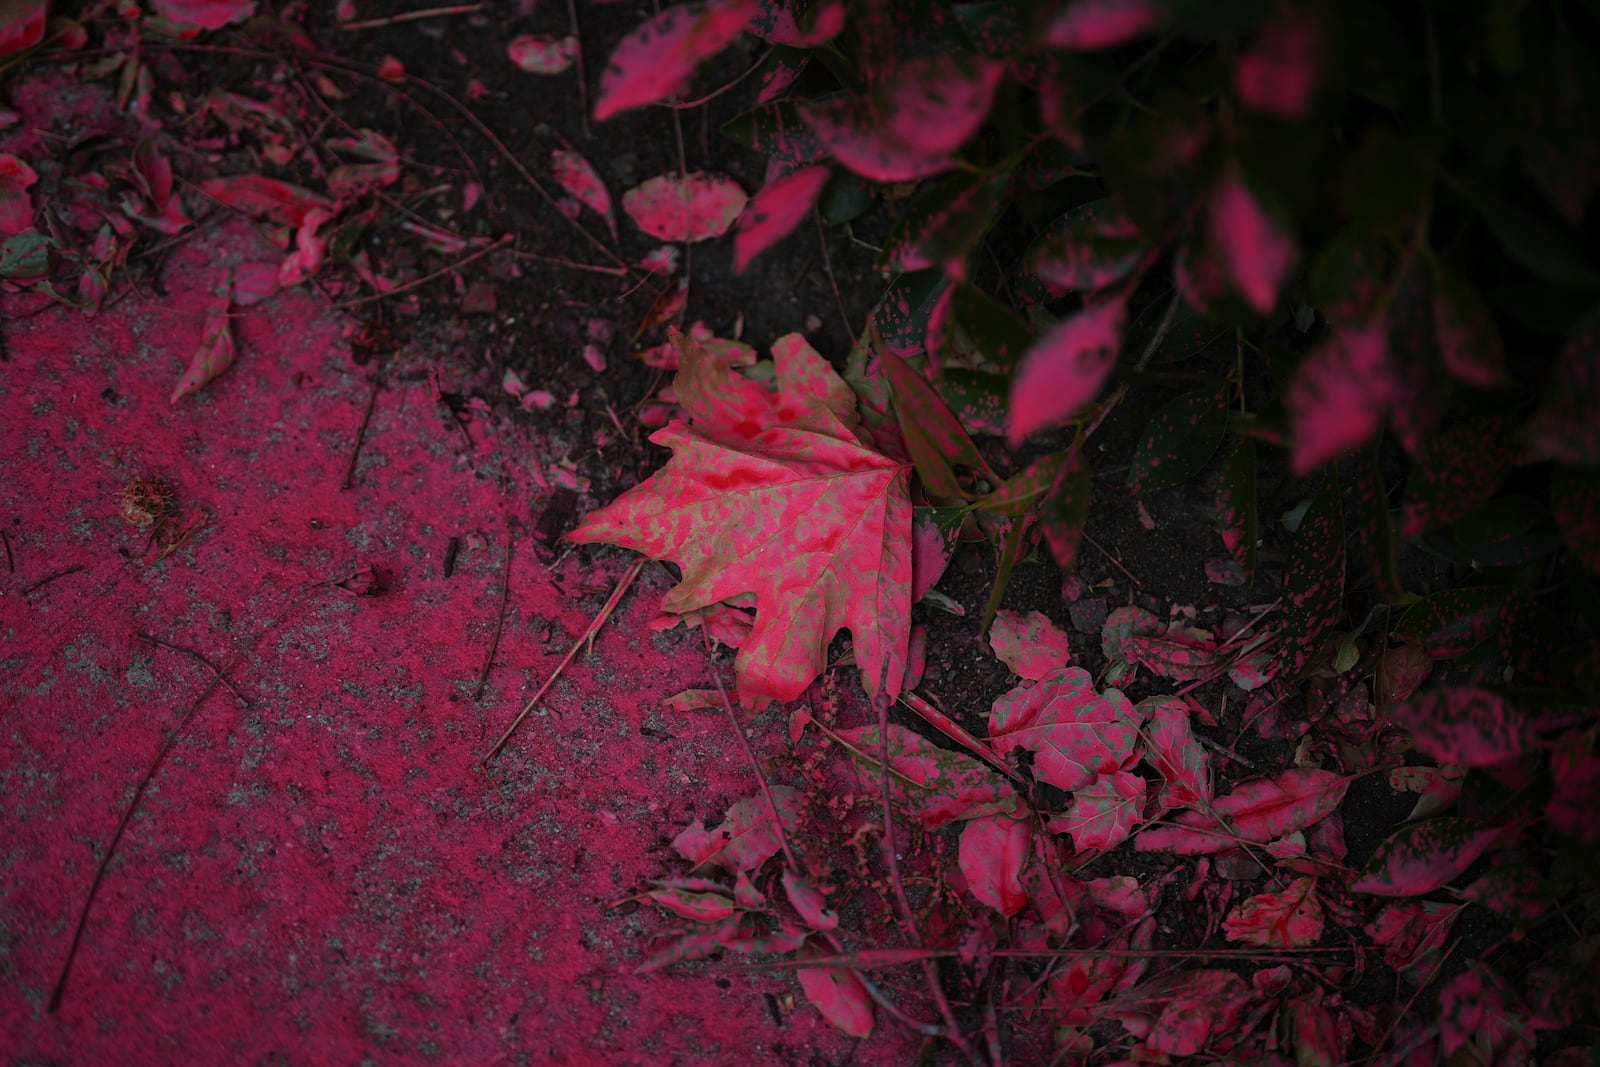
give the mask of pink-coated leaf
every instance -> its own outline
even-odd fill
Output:
[[[1121,294],[1081,310],[1049,331],[1026,353],[1012,385],[1008,435],[1013,445],[1019,444],[1029,433],[1069,419],[1096,396],[1117,358],[1126,311],[1126,294]]]
[[[1150,697],[1138,706],[1149,718],[1146,734],[1148,741],[1144,759],[1165,779],[1158,801],[1163,810],[1205,806],[1213,796],[1209,763],[1206,752],[1193,735],[1189,710],[1182,700],[1172,697]]]
[[[197,392],[231,366],[237,356],[228,305],[225,301],[221,308],[207,313],[202,332],[202,341],[192,357],[189,365],[170,397],[170,402],[175,403],[183,397]]]
[[[1236,290],[1259,315],[1268,315],[1275,308],[1280,290],[1297,262],[1298,250],[1293,236],[1260,202],[1235,167],[1227,171],[1218,179],[1212,190],[1210,221],[1211,244],[1220,254],[1224,271]]]
[[[1414,456],[1412,469],[1405,486],[1400,535],[1408,540],[1461,519],[1494,496],[1515,465],[1521,448],[1516,430],[1520,421],[1514,413],[1496,413],[1459,420],[1442,432],[1431,437]]]
[[[803,921],[812,929],[822,931],[834,930],[838,925],[839,914],[829,906],[825,895],[791,869],[785,868],[782,880],[787,897]]]
[[[517,68],[525,72],[543,75],[556,75],[566,71],[572,67],[579,54],[580,42],[576,36],[548,37],[529,35],[522,35],[513,39],[507,46],[508,57]]]
[[[1600,759],[1589,751],[1581,735],[1574,733],[1561,738],[1551,755],[1550,768],[1554,786],[1546,810],[1552,828],[1589,845],[1600,844]]]
[[[1512,921],[1525,922],[1535,920],[1549,908],[1548,901],[1540,899],[1543,878],[1537,870],[1528,866],[1508,865],[1492,869],[1461,891],[1462,898],[1486,908]]]
[[[1298,121],[1307,117],[1322,75],[1325,30],[1310,8],[1288,7],[1280,9],[1261,27],[1256,41],[1238,57],[1234,70],[1235,91],[1241,102],[1250,109],[1290,121]]]
[[[591,163],[584,156],[563,148],[552,151],[551,170],[557,184],[580,203],[604,218],[614,237],[617,233],[617,226],[609,192],[603,181]]]
[[[146,137],[136,145],[131,158],[132,166],[129,176],[155,208],[160,209],[165,207],[172,194],[173,178],[170,163],[160,151],[153,138]]]
[[[0,6],[0,56],[14,54],[31,48],[42,40],[45,31],[49,5],[48,0],[15,0]]]
[[[1343,1017],[1338,1017],[1319,999],[1297,998],[1288,1001],[1286,1006],[1294,1031],[1295,1054],[1297,1067],[1335,1067],[1344,1061],[1348,1032],[1342,1032]]]
[[[734,914],[736,908],[733,900],[722,891],[698,891],[677,887],[668,887],[650,891],[648,895],[653,902],[679,916],[696,922],[707,923],[718,922]]]
[[[1113,666],[1142,666],[1156,674],[1176,680],[1192,680],[1208,673],[1215,664],[1217,645],[1208,632],[1186,626],[1181,620],[1164,625],[1153,613],[1131,606],[1112,611],[1102,626],[1102,652]],[[1117,682],[1125,681],[1133,673],[1131,669],[1113,670],[1113,676]]]
[[[33,223],[34,211],[28,190],[37,180],[37,175],[29,165],[17,156],[7,153],[0,153],[0,234],[18,234],[30,229]]]
[[[1529,1010],[1502,978],[1479,960],[1450,982],[1439,994],[1439,1012],[1442,1050],[1453,1062],[1458,1051],[1470,1045],[1476,1062],[1498,1064],[1530,1061],[1532,1035],[1529,1031]],[[1511,1055],[1511,1046],[1530,1045]]]
[[[804,29],[800,27],[793,9],[796,5],[790,0],[758,0],[760,10],[748,27],[749,32],[773,44],[806,49],[813,48],[830,40],[844,29],[848,16],[847,5],[840,0],[828,0],[819,7],[807,2],[801,6],[811,14],[810,24]]]
[[[255,0],[151,0],[151,10],[157,16],[178,24],[196,27],[203,30],[215,30],[234,22],[242,21],[252,16],[256,9]]]
[[[1038,680],[1071,663],[1071,651],[1067,635],[1041,612],[1031,611],[1026,614],[1002,608],[996,615],[989,634],[989,641],[997,656],[1019,677],[1029,680]]]
[[[1530,725],[1524,712],[1497,693],[1476,686],[1460,685],[1431,690],[1410,702],[1393,706],[1389,713],[1397,723],[1410,731],[1419,750],[1441,762],[1472,767],[1488,767],[1518,756],[1531,742]]]
[[[1190,811],[1181,812],[1176,821],[1141,832],[1134,843],[1139,851],[1170,851],[1182,854],[1202,854],[1223,851],[1240,842],[1264,843],[1314,825],[1338,809],[1351,779],[1315,768],[1294,768],[1273,777],[1254,779],[1240,784],[1234,791],[1213,801],[1210,812]]]
[[[1074,0],[1050,24],[1045,33],[1045,43],[1056,48],[1085,51],[1114,47],[1150,33],[1163,23],[1167,5],[1161,0]]]
[[[759,795],[738,801],[728,809],[724,820],[717,828],[707,831],[702,820],[696,820],[673,840],[673,848],[697,869],[713,865],[720,866],[735,874],[756,869],[780,849],[780,840],[765,796]],[[800,816],[800,800],[796,791],[788,786],[774,785],[771,792],[786,831],[793,833],[797,829]]]
[[[1317,882],[1314,877],[1302,877],[1294,880],[1282,892],[1266,892],[1252,896],[1232,911],[1222,924],[1227,940],[1272,949],[1308,948],[1320,939],[1324,925],[1323,909],[1315,891]]]
[[[745,208],[749,198],[738,183],[726,177],[700,172],[691,172],[685,175],[668,174],[652,178],[624,194],[622,202],[624,210],[644,232],[661,240],[679,242],[698,242],[718,237],[727,231]]]
[[[224,205],[246,214],[265,218],[275,223],[296,228],[302,226],[312,211],[332,212],[335,206],[324,197],[300,186],[255,174],[246,174],[209,180],[203,187],[206,194]]]
[[[1405,827],[1380,844],[1368,864],[1362,877],[1351,886],[1351,891],[1380,896],[1414,896],[1430,892],[1446,885],[1475,862],[1491,844],[1499,831],[1466,819],[1444,818],[1430,820]]]
[[[1144,778],[1126,771],[1115,771],[1077,789],[1065,814],[1051,818],[1046,825],[1049,832],[1070,834],[1076,851],[1109,850],[1126,840],[1140,820],[1146,786]]]
[[[735,272],[742,272],[756,256],[791,233],[808,215],[831,175],[829,169],[821,165],[802,168],[766,184],[746,206],[739,218],[735,241]]]
[[[887,776],[891,799],[909,810],[926,829],[936,829],[954,821],[1011,813],[1017,809],[1020,799],[1002,775],[969,756],[939,747],[903,727],[889,724],[889,772]],[[838,731],[837,736],[851,746],[851,754],[864,787],[877,790],[885,777],[882,762],[883,743],[877,726]]]
[[[826,149],[845,167],[871,180],[887,182],[917,180],[950,168],[953,154],[976,133],[987,116],[1004,67],[985,60],[971,65],[944,54],[907,59],[896,66],[893,78],[869,99],[833,99],[803,105],[800,113]]]
[[[1393,393],[1388,366],[1386,331],[1381,328],[1340,330],[1308,355],[1290,383],[1286,400],[1294,430],[1293,469],[1297,475],[1305,474],[1348,449],[1363,443],[1376,432]]]
[[[1048,226],[1030,246],[1026,254],[1028,269],[1046,285],[1053,296],[1060,296],[1074,291],[1096,292],[1124,279],[1135,269],[1145,251],[1145,244],[1133,222],[1107,198],[1079,205]]]
[[[1030,860],[1032,844],[1031,820],[999,815],[971,820],[962,830],[959,847],[959,866],[974,897],[1007,918],[1017,914],[1027,906],[1028,896],[1023,886],[1022,875]]]
[[[755,0],[715,0],[709,3],[688,3],[664,10],[627,36],[617,47],[602,75],[594,115],[601,122],[620,112],[660,101],[683,90],[699,63],[725,48],[746,26],[757,12]]]
[[[861,980],[852,972],[839,968],[805,967],[798,970],[797,977],[808,1000],[829,1023],[850,1036],[864,1038],[872,1032],[874,1025],[874,1012],[872,1000]]]
[[[866,689],[875,694],[882,671],[892,700],[902,685],[910,633],[911,531],[908,467],[861,444],[854,393],[829,365],[798,333],[773,344],[776,391],[744,377],[688,339],[673,389],[693,423],[673,422],[651,438],[676,452],[665,468],[589,518],[569,536],[573,541],[614,543],[678,563],[684,580],[663,599],[664,610],[683,614],[743,593],[756,596],[755,623],[735,662],[740,701],[751,710],[797,697],[827,665],[827,645],[840,629],[849,628]]]
[[[1504,383],[1507,377],[1503,344],[1494,315],[1477,292],[1464,277],[1440,266],[1434,278],[1433,312],[1437,347],[1442,361],[1451,374],[1463,382],[1485,388],[1493,388]]]
[[[1056,671],[1037,682],[1025,683],[998,698],[991,709],[989,731],[994,750],[1002,755],[1018,747],[1033,752],[1035,777],[1064,790],[1079,789],[1097,777],[1123,769],[1136,758],[1140,714],[1120,691],[1111,688],[1102,695],[1094,690],[1092,677],[1081,668],[1071,667]]]
[[[1143,1036],[1148,1050],[1171,1057],[1196,1057],[1216,1040],[1236,1029],[1252,994],[1241,977],[1229,971],[1215,970],[1172,972],[1140,986],[1127,1007],[1118,1006],[1106,1012],[1111,1018],[1118,1019],[1137,1037]]]
[[[721,950],[730,936],[736,933],[743,916],[730,916],[719,923],[700,929],[692,929],[686,934],[673,940],[649,957],[635,969],[634,974],[643,975],[655,972],[678,963],[703,958]]]

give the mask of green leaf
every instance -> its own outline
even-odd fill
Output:
[[[1549,487],[1550,507],[1566,546],[1584,566],[1600,573],[1600,472],[1558,465],[1553,468]]]
[[[1565,685],[1571,676],[1573,657],[1569,647],[1571,643],[1567,626],[1562,619],[1521,590],[1511,588],[1499,613],[1499,647],[1516,681],[1556,687]]]
[[[1077,291],[1097,292],[1124,279],[1138,265],[1146,244],[1134,223],[1118,210],[1110,199],[1101,199],[1077,206],[1050,225],[1031,244],[1024,258],[1028,271],[1042,280],[1054,295]]]
[[[1002,775],[975,759],[935,745],[907,729],[893,724],[888,727],[888,775],[883,770],[884,740],[877,726],[838,731],[837,736],[848,745],[864,787],[876,793],[887,776],[891,801],[911,813],[925,828],[934,829],[954,821],[1015,812],[1020,799]]]
[[[1522,207],[1486,195],[1478,198],[1477,203],[1484,221],[1506,252],[1523,267],[1548,281],[1583,289],[1600,288],[1600,276],[1577,245],[1553,225]]]
[[[1152,355],[1152,363],[1157,365],[1177,363],[1203,352],[1230,330],[1227,325],[1213,321],[1181,300],[1164,338]],[[1160,295],[1143,307],[1126,331],[1124,346],[1125,352],[1142,354],[1154,336],[1168,308],[1171,295],[1169,291]]]
[[[956,476],[952,465],[960,464],[984,474],[992,483],[999,480],[965,431],[928,381],[896,355],[885,351],[880,357],[895,396],[895,411],[907,448],[928,493],[933,500],[940,503],[967,499],[967,495]]]
[[[931,312],[948,287],[949,281],[941,270],[928,270],[900,275],[890,286],[872,314],[872,321],[879,338],[888,349],[904,358],[921,352],[925,341]]]
[[[1452,658],[1463,655],[1494,634],[1498,627],[1499,609],[1506,595],[1504,589],[1488,586],[1453,588],[1432,594],[1412,605],[1401,617],[1393,630],[1397,637],[1417,641],[1428,655],[1436,659]]]
[[[1092,473],[1089,463],[1082,455],[1081,438],[1076,440],[1066,453],[1044,502],[1040,523],[1041,533],[1058,564],[1064,570],[1071,570],[1075,565],[1091,500]]]
[[[1463,518],[1492,497],[1515,465],[1521,447],[1516,431],[1521,421],[1514,414],[1505,412],[1464,419],[1428,440],[1416,455],[1404,489],[1400,536],[1410,539]]]
[[[1370,564],[1379,596],[1390,604],[1405,595],[1398,576],[1396,541],[1387,500],[1387,491],[1376,459],[1376,444],[1359,451],[1353,458],[1353,497],[1358,538]]]
[[[928,185],[909,202],[891,231],[880,257],[880,266],[893,271],[913,271],[936,267],[948,268],[947,264],[961,260],[976,246],[990,226],[1012,183],[1009,175],[990,177],[967,173],[956,173]]]
[[[1127,485],[1135,492],[1154,492],[1179,485],[1200,473],[1210,461],[1225,434],[1227,419],[1229,383],[1223,381],[1185,393],[1163,405],[1147,423],[1133,458]]]
[[[1464,549],[1471,561],[1481,567],[1500,567],[1517,566],[1545,555],[1561,546],[1561,534],[1549,514],[1536,498],[1519,494],[1507,494],[1489,501],[1449,528],[1448,535]]]
[[[1247,583],[1253,579],[1256,562],[1258,531],[1256,460],[1254,442],[1246,438],[1238,438],[1226,457],[1218,490],[1217,509],[1220,534],[1225,545],[1243,573]]]
[[[1280,630],[1280,643],[1277,656],[1278,673],[1295,680],[1310,666],[1321,647],[1325,635],[1341,616],[1346,570],[1342,514],[1337,469],[1331,469],[1303,517],[1289,549],[1285,595],[1285,618]]]
[[[1356,226],[1370,233],[1396,235],[1408,232],[1425,203],[1434,175],[1434,151],[1424,130],[1403,131],[1378,119],[1369,123],[1365,136],[1346,160],[1343,177],[1342,196],[1349,216]]]
[[[1435,270],[1433,308],[1437,347],[1442,361],[1451,374],[1459,380],[1472,385],[1488,388],[1503,384],[1507,379],[1503,346],[1496,320],[1481,296],[1461,274],[1439,265]]]
[[[1359,327],[1369,324],[1389,268],[1389,259],[1378,242],[1370,234],[1347,227],[1321,250],[1314,261],[1309,279],[1312,301],[1328,322],[1335,327]]]
[[[768,156],[788,171],[823,160],[827,154],[816,135],[802,117],[794,104],[788,101],[778,101],[763,105],[730,120],[721,127],[721,133],[738,143]]]
[[[1001,372],[1010,372],[1032,341],[1032,332],[1020,316],[999,301],[970,285],[962,284],[955,289],[952,300],[950,321],[971,349],[986,362]]]
[[[10,236],[0,248],[0,277],[27,279],[37,278],[49,271],[51,251],[55,244],[49,237],[34,230]]]
[[[816,209],[825,224],[831,227],[837,227],[862,216],[874,205],[874,187],[864,179],[848,171],[836,170],[829,179],[818,199]]]
[[[974,502],[973,506],[977,509],[1012,518],[1021,517],[1045,499],[1068,455],[1064,450],[1044,456],[1030,464],[1026,469],[1007,480],[992,492]]]
[[[941,393],[962,424],[970,433],[1004,434],[1005,418],[1009,383],[1003,375],[953,368],[945,371],[941,379]]]

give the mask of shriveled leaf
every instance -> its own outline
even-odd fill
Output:
[[[1065,790],[1079,789],[1099,776],[1124,769],[1136,756],[1140,714],[1119,690],[1109,689],[1102,695],[1094,690],[1092,677],[1081,668],[1069,667],[1056,671],[1037,682],[1025,683],[998,698],[991,709],[989,725],[990,740],[996,752],[1002,755],[1018,747],[1034,753],[1034,773],[1038,779]]]
[[[525,72],[543,75],[553,75],[562,73],[571,68],[579,53],[580,44],[577,37],[570,35],[559,37],[547,37],[531,35],[522,35],[513,39],[507,46],[508,57],[517,68]]]
[[[667,887],[650,891],[648,895],[653,902],[680,917],[703,923],[718,922],[734,914],[737,909],[732,899],[721,891],[697,891],[674,887]]]
[[[1218,383],[1183,394],[1160,407],[1146,425],[1134,455],[1128,477],[1129,488],[1136,492],[1154,492],[1179,485],[1200,473],[1210,461],[1225,434],[1229,386],[1225,383]]]
[[[1012,385],[1008,435],[1014,446],[1032,432],[1069,419],[1097,395],[1119,353],[1127,296],[1122,293],[1078,312],[1049,331],[1026,353]]]
[[[1390,711],[1391,718],[1411,732],[1419,750],[1443,763],[1482,767],[1490,767],[1519,755],[1532,742],[1531,727],[1525,712],[1498,693],[1475,686],[1457,685],[1432,690],[1407,703],[1395,705]]]
[[[1225,459],[1218,489],[1217,515],[1219,527],[1224,544],[1239,566],[1247,583],[1253,579],[1259,538],[1255,444],[1250,439],[1240,438],[1235,443]]]
[[[1558,464],[1552,472],[1549,486],[1550,508],[1566,546],[1588,570],[1600,573],[1600,475]]]
[[[748,198],[738,183],[726,177],[700,172],[691,172],[685,175],[669,174],[652,178],[623,195],[623,209],[645,233],[662,240],[693,243],[718,237],[727,231],[745,208]]]
[[[1498,626],[1499,610],[1506,596],[1505,590],[1489,586],[1469,586],[1444,590],[1426,597],[1409,607],[1394,626],[1394,634],[1403,639],[1416,641],[1428,655],[1436,659],[1447,659],[1465,654],[1493,635]]]
[[[889,772],[887,776],[891,799],[909,811],[925,828],[935,829],[954,821],[1011,813],[1017,809],[1020,800],[1004,777],[981,762],[957,752],[941,748],[907,729],[889,724]],[[838,736],[851,746],[853,759],[864,785],[876,789],[885,777],[882,764],[883,743],[877,726],[838,731]]]
[[[1128,838],[1140,820],[1146,786],[1144,778],[1126,771],[1118,771],[1101,777],[1075,791],[1066,814],[1049,819],[1047,830],[1070,835],[1076,851],[1106,850],[1116,847]]]
[[[969,63],[943,53],[901,60],[891,76],[869,99],[837,98],[803,105],[800,113],[840,164],[865,178],[881,182],[912,181],[939,173],[952,167],[955,152],[982,127],[1004,67],[984,59]]]
[[[1275,308],[1280,290],[1297,262],[1298,251],[1293,234],[1268,210],[1237,168],[1230,168],[1219,178],[1212,190],[1210,223],[1211,244],[1218,251],[1227,279],[1257,314],[1267,315]]]
[[[861,980],[853,973],[842,968],[804,967],[797,970],[797,978],[808,1000],[828,1022],[848,1035],[859,1038],[868,1037],[874,1026],[874,1011],[871,998]]]
[[[1412,469],[1405,487],[1400,535],[1410,539],[1462,518],[1493,496],[1516,463],[1520,447],[1515,433],[1519,420],[1512,413],[1499,413],[1463,419],[1428,440],[1414,457]]]
[[[773,345],[777,392],[745,379],[691,342],[673,387],[692,424],[672,423],[651,438],[676,453],[664,469],[585,521],[569,538],[581,543],[610,542],[678,563],[684,580],[663,599],[664,610],[680,613],[702,609],[741,593],[755,593],[757,616],[736,660],[739,699],[749,709],[796,698],[826,666],[827,643],[841,628],[850,628],[865,687],[875,693],[882,670],[892,699],[905,673],[910,628],[911,532],[908,468],[863,445],[857,435],[855,399],[848,386],[801,336],[791,334]]]
[[[208,313],[203,326],[201,343],[191,358],[189,365],[170,396],[170,402],[175,403],[182,398],[198,391],[229,368],[236,358],[236,347],[232,331],[228,305],[224,303],[222,307]]]
[[[909,453],[931,499],[936,503],[954,503],[967,497],[952,466],[959,464],[998,480],[967,433],[928,381],[892,352],[881,354],[883,370],[894,391],[896,416]]]
[[[1391,398],[1392,386],[1389,378],[1386,330],[1380,327],[1340,330],[1308,355],[1289,385],[1286,401],[1293,429],[1294,445],[1292,468],[1301,476],[1347,450],[1365,442],[1377,431]]]
[[[739,218],[735,241],[735,272],[742,272],[756,256],[790,234],[808,215],[829,178],[830,172],[826,166],[809,166],[767,183],[745,207]]]
[[[1285,618],[1279,632],[1280,641],[1277,659],[1281,671],[1295,678],[1307,669],[1320,649],[1325,636],[1341,616],[1346,569],[1341,505],[1337,478],[1331,471],[1303,517],[1290,547],[1285,586]]]
[[[965,275],[965,258],[987,232],[1010,187],[1009,176],[993,177],[960,173],[933,182],[916,195],[904,208],[886,240],[879,264],[891,271],[912,271],[941,266],[954,276]]]
[[[1032,839],[1031,820],[1000,816],[990,816],[971,820],[962,830],[959,847],[959,866],[974,897],[1008,919],[1027,907],[1028,899],[1021,877],[1031,858]]]
[[[747,25],[759,10],[754,0],[714,0],[708,3],[689,3],[663,10],[632,32],[618,45],[601,77],[594,115],[601,122],[620,112],[660,101],[683,90],[699,63],[725,48]]]
[[[1396,897],[1421,895],[1440,888],[1453,880],[1481,856],[1500,831],[1494,827],[1486,828],[1472,820],[1441,817],[1405,827],[1380,844],[1367,865],[1362,877],[1350,886],[1353,892]]]
[[[1438,352],[1446,368],[1457,380],[1487,389],[1503,384],[1507,378],[1503,345],[1494,316],[1477,292],[1464,277],[1452,270],[1441,266],[1434,273],[1433,314]]]
[[[729,808],[722,823],[708,832],[702,820],[696,820],[673,840],[673,848],[697,869],[718,865],[733,874],[755,870],[780,849],[780,837],[765,796],[757,795],[737,802]],[[772,788],[773,798],[786,831],[793,834],[798,828],[802,808],[798,793],[790,787],[775,784]]]
[[[1158,801],[1163,810],[1206,806],[1213,796],[1208,756],[1193,734],[1188,706],[1182,700],[1172,697],[1152,697],[1140,702],[1139,708],[1149,717],[1146,733],[1148,741],[1144,759],[1162,776],[1164,782]]]
[[[1145,243],[1135,225],[1108,198],[1079,205],[1045,228],[1030,246],[1024,258],[1025,267],[1043,282],[1054,297],[1076,292],[1097,292],[1126,278],[1138,264],[1145,250]]]
[[[1161,0],[1074,0],[1050,23],[1045,34],[1045,42],[1052,47],[1073,50],[1088,51],[1114,47],[1145,35],[1160,27],[1165,20],[1167,5]]]
[[[1351,779],[1314,768],[1294,768],[1273,777],[1255,779],[1242,783],[1229,794],[1213,801],[1209,812],[1183,811],[1172,824],[1164,824],[1139,833],[1134,845],[1140,851],[1169,851],[1184,854],[1203,854],[1224,851],[1241,842],[1264,843],[1316,824],[1338,809]]]
[[[997,656],[1019,677],[1029,680],[1038,680],[1071,663],[1071,651],[1067,635],[1041,612],[1031,611],[1025,614],[1003,608],[996,616],[989,633],[989,641]]]
[[[614,237],[617,233],[617,225],[609,192],[603,180],[590,162],[577,152],[558,148],[552,152],[551,171],[557,183],[580,203],[604,218]]]
[[[1222,923],[1227,940],[1272,949],[1304,948],[1313,945],[1320,939],[1324,925],[1323,909],[1316,893],[1317,880],[1311,876],[1294,879],[1282,892],[1264,892],[1251,897],[1235,908]]]

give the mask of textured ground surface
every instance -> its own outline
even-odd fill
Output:
[[[782,1011],[792,978],[705,962],[642,978],[631,975],[659,922],[650,910],[606,909],[670,867],[664,841],[695,817],[713,818],[754,786],[720,718],[664,719],[660,698],[708,678],[697,639],[647,628],[667,578],[646,570],[618,616],[487,772],[476,761],[600,607],[622,567],[620,557],[591,567],[574,555],[552,570],[529,536],[550,494],[531,474],[530,458],[551,462],[550,443],[480,412],[462,429],[434,398],[428,367],[448,379],[456,352],[405,351],[383,380],[350,491],[342,490],[374,371],[351,362],[344,319],[299,290],[239,313],[237,366],[198,395],[173,405],[167,397],[200,339],[202,315],[231,266],[270,253],[242,226],[182,248],[168,267],[172,297],[127,300],[93,320],[55,309],[5,324],[10,359],[0,363],[0,514],[10,553],[0,564],[0,1035],[17,1062],[99,1063],[260,1062],[397,1062],[841,1062],[853,1044],[804,1007]],[[224,673],[158,769],[116,852],[90,915],[61,1011],[45,1011],[101,854],[163,739],[213,680],[206,665],[139,635],[200,652]],[[165,479],[204,527],[163,560],[119,514],[118,492],[136,477]],[[502,635],[482,700],[472,699],[500,603],[509,520],[520,524]],[[339,579],[377,571],[382,595],[359,598]],[[889,1030],[857,1053],[879,1061],[901,1055]],[[443,566],[450,538],[462,543],[452,577]]]

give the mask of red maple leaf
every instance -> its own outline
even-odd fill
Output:
[[[691,341],[684,341],[673,389],[690,422],[673,421],[650,439],[675,451],[665,468],[589,518],[569,536],[580,543],[607,542],[678,564],[683,580],[664,597],[663,609],[676,614],[699,610],[740,594],[755,594],[757,617],[735,660],[739,698],[753,711],[773,700],[792,701],[825,669],[828,643],[842,629],[850,629],[867,691],[875,695],[882,674],[889,697],[897,696],[906,670],[910,635],[912,512],[908,491],[910,465],[886,458],[858,437],[855,396],[823,358],[797,333],[775,343],[776,392],[741,375]]]

